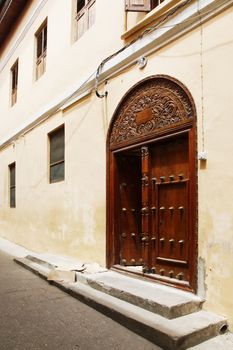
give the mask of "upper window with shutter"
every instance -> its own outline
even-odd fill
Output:
[[[17,102],[17,98],[18,80],[18,58],[17,60],[14,64],[11,69],[11,106],[12,106]]]
[[[95,20],[95,0],[76,0],[76,4],[75,9],[76,13],[75,14],[76,27],[75,40],[79,38],[94,24]]]
[[[125,0],[125,7],[126,11],[141,12],[148,12],[161,4],[164,0]]]
[[[47,20],[46,20],[39,29],[35,35],[36,37],[36,79],[39,79],[40,76],[44,74],[46,67],[47,44]]]

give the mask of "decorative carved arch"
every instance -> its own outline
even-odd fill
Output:
[[[190,94],[184,85],[175,79],[164,75],[158,75],[147,78],[141,81],[132,87],[121,100],[114,114],[109,128],[108,143],[110,150],[116,149],[126,145],[130,145],[145,140],[150,139],[169,131],[190,125],[193,123],[196,114],[193,100]]]

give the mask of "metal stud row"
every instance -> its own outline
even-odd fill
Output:
[[[184,274],[185,273],[181,272],[176,275],[175,276],[175,272],[172,270],[171,269],[168,273],[168,276],[171,278],[175,278],[181,280],[183,280],[184,276]],[[161,268],[158,272],[161,276],[165,276],[165,269]],[[157,272],[157,270],[155,266],[154,265],[151,269],[151,273],[156,274]]]
[[[177,209],[180,211],[184,211],[184,206],[179,206]],[[175,207],[172,206],[167,209],[170,211],[171,212],[175,210]],[[166,208],[163,206],[162,206],[159,208],[161,212],[166,210]]]
[[[171,238],[173,239],[169,239],[168,241],[172,247],[175,243],[175,239]],[[166,240],[165,239],[163,236],[162,238],[160,238],[161,245],[162,244],[164,244]],[[178,242],[180,246],[183,246],[184,244],[184,240],[179,240]]]
[[[172,174],[168,176],[170,182],[171,182],[175,181],[176,177],[174,174]],[[184,180],[184,174],[180,173],[179,175],[178,173],[178,180],[180,181]],[[160,176],[160,182],[163,183],[166,181],[166,176]],[[156,182],[157,179],[156,178],[152,178],[152,181]]]
[[[127,211],[127,208],[123,207],[122,209],[121,207],[121,211],[124,213],[128,212]],[[130,209],[133,214],[135,212],[135,208],[132,208]]]
[[[168,273],[168,276],[171,278],[175,278],[179,280],[183,280],[184,278],[184,273],[182,272],[178,273],[175,277],[175,272],[172,270],[171,269]],[[165,269],[162,268],[158,271],[161,276],[165,276]],[[151,273],[156,274],[157,272],[157,270],[155,266],[154,265],[151,269]],[[131,266],[132,265],[136,265],[136,260],[132,258],[130,261]],[[121,263],[124,265],[128,264],[127,263],[126,259],[122,259]],[[145,270],[147,269],[144,268],[143,269],[143,273],[150,272]],[[139,263],[142,263],[142,259],[141,260],[140,258]]]

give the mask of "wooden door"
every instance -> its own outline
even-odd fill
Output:
[[[190,182],[189,161],[189,149],[188,134],[181,137],[161,142],[151,147],[149,151],[150,163],[150,177],[151,181],[150,192],[150,235],[149,240],[150,244],[148,265],[151,272],[163,277],[186,281],[190,280],[189,269],[190,221],[189,218],[190,214],[189,197]]]
[[[119,261],[121,265],[142,265],[141,248],[141,227],[140,216],[141,194],[141,186],[140,182],[141,176],[141,163],[140,154],[136,153],[124,153],[117,157],[116,158],[118,183],[116,195],[116,199],[117,203],[116,208],[116,223],[115,223],[118,234],[119,254]]]
[[[118,187],[117,224],[118,222],[120,264],[125,266],[136,265],[143,265],[143,273],[151,273],[160,277],[185,281],[189,281],[189,246],[190,242],[189,221],[190,212],[189,207],[189,143],[188,134],[143,147],[134,152],[122,153],[117,158]]]
[[[113,115],[108,135],[107,146],[108,153],[107,164],[107,259],[108,267],[122,265],[142,265],[141,274],[187,290],[195,291],[197,286],[197,190],[196,133],[196,112],[194,102],[190,93],[182,83],[171,77],[159,75],[147,78],[138,83],[129,90],[122,99]]]

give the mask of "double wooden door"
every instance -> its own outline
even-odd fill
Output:
[[[189,154],[189,138],[188,134],[136,148],[133,150],[120,152],[116,158],[117,172],[116,215],[116,229],[118,233],[119,261],[122,266],[142,266],[143,273],[150,273],[159,279],[182,281],[189,281],[191,268],[190,255],[192,230],[190,230],[191,222],[190,192],[191,186]]]

